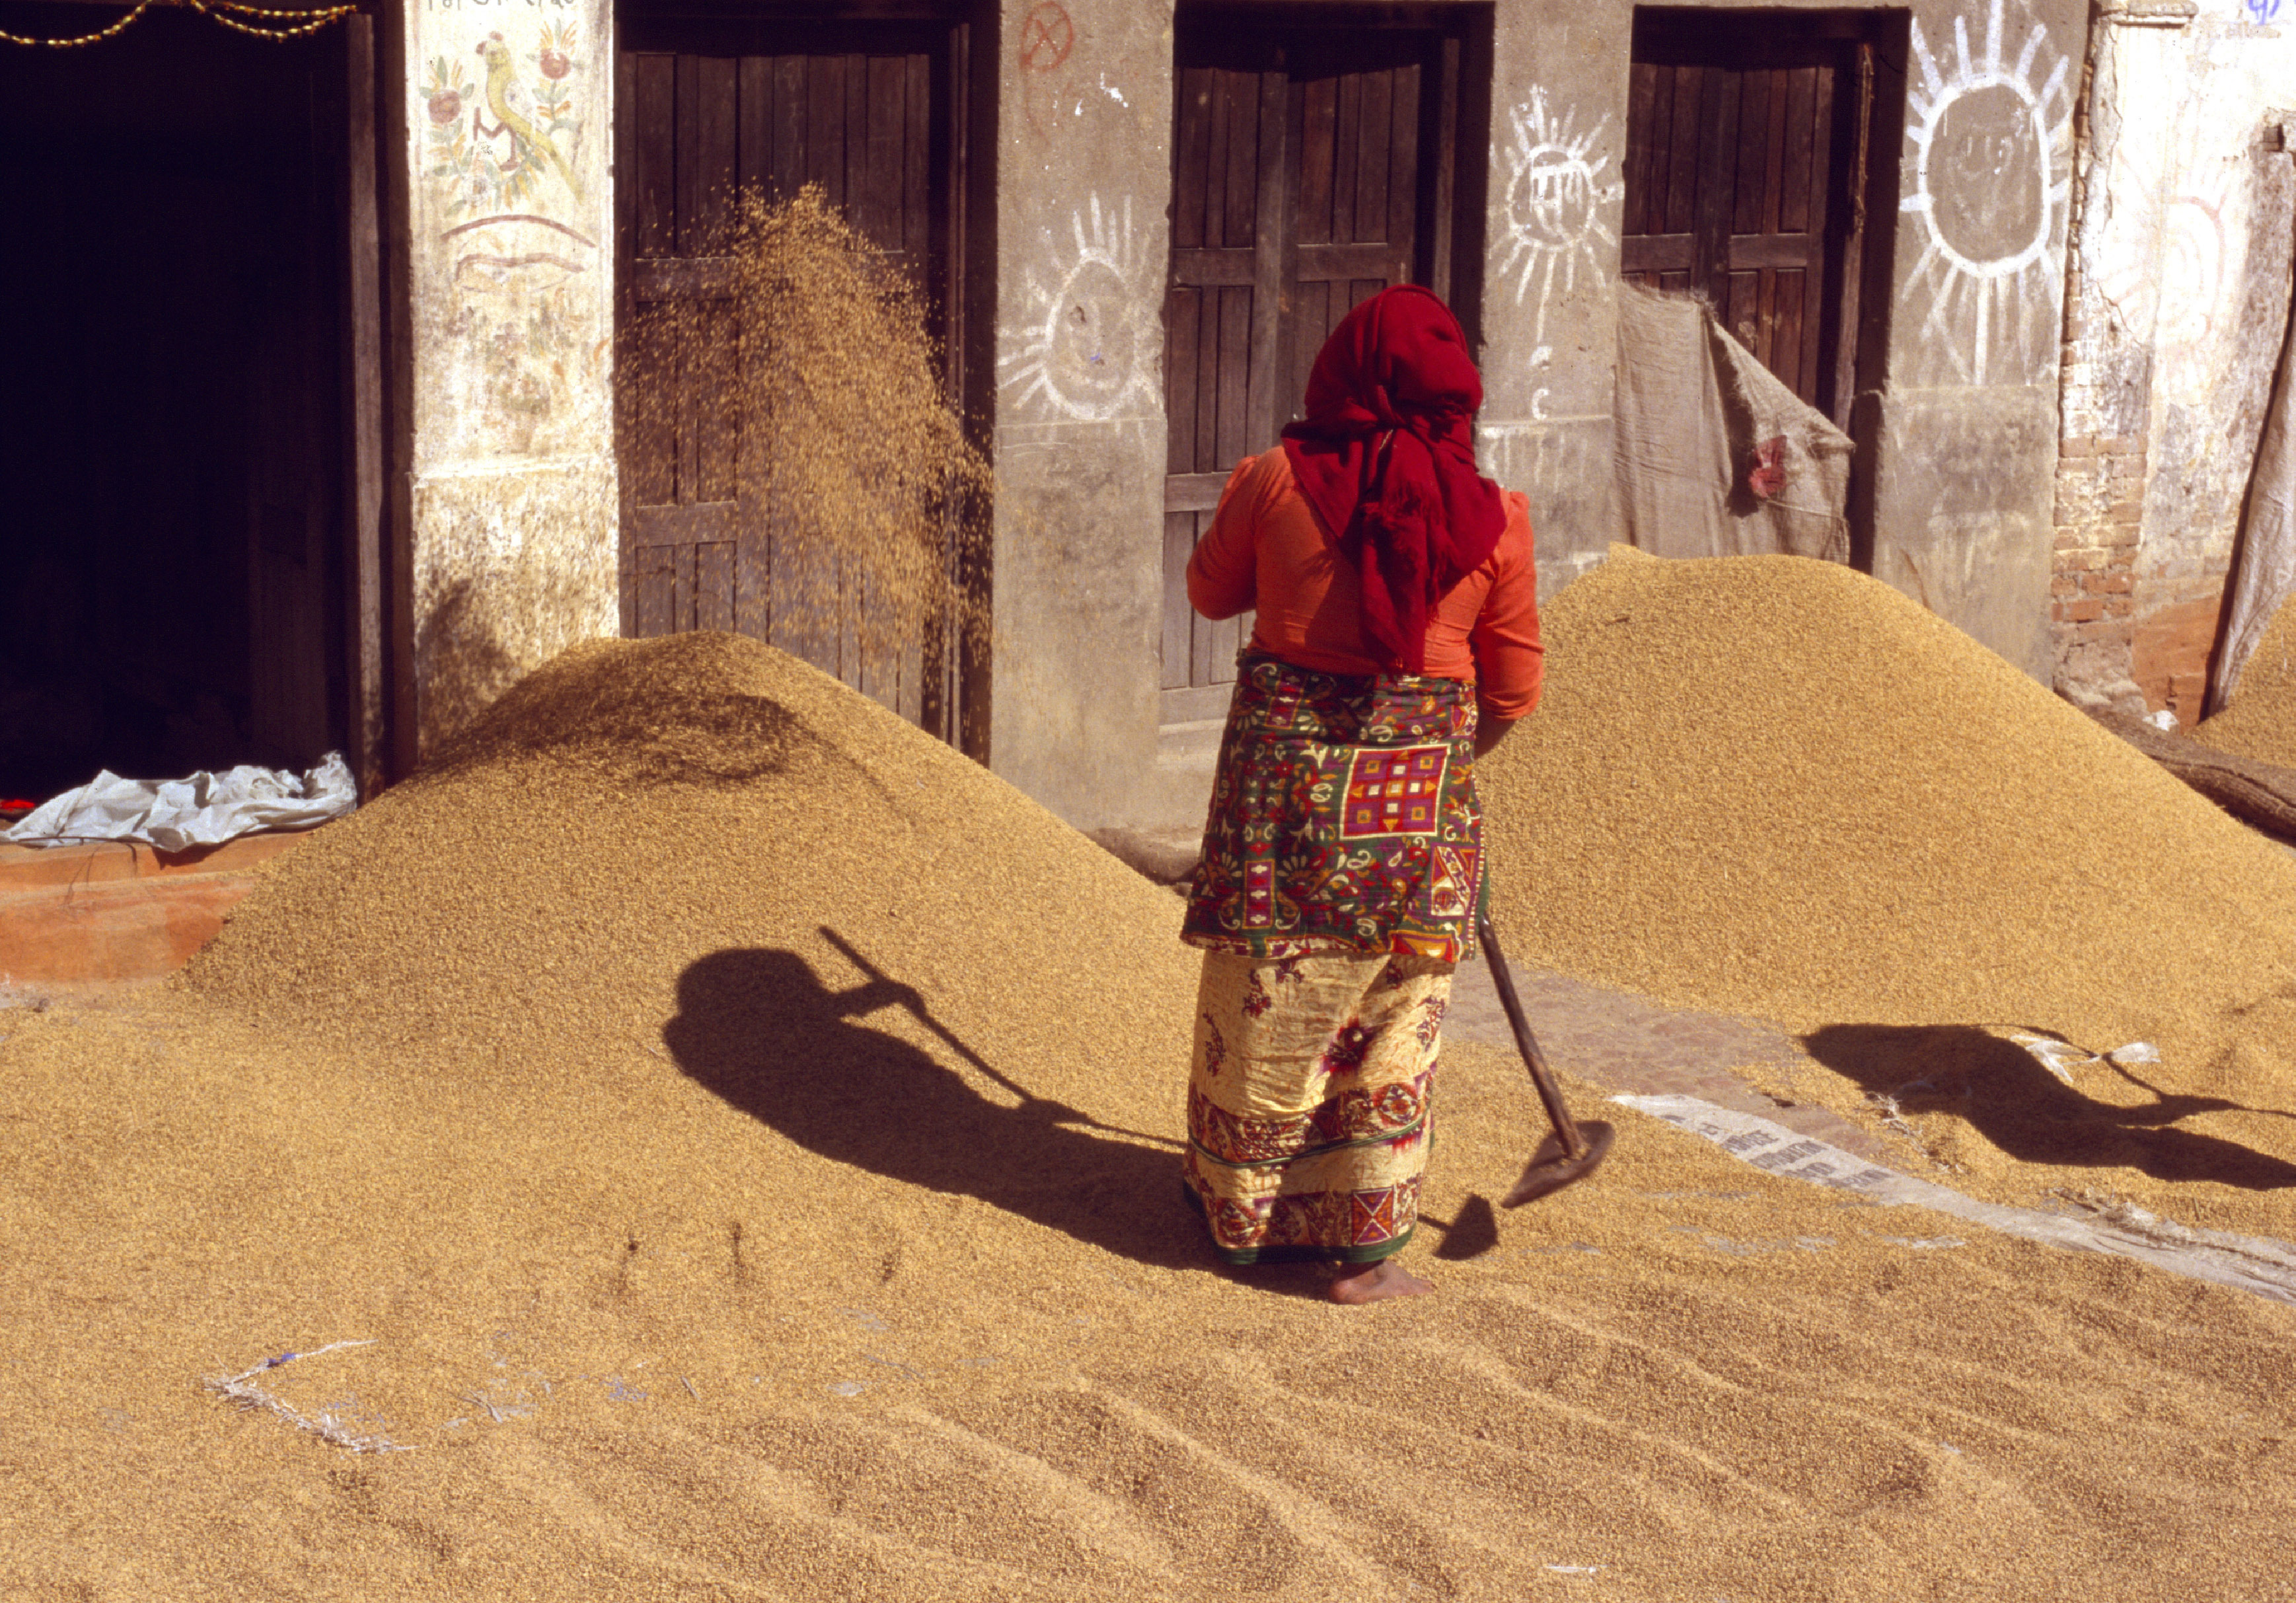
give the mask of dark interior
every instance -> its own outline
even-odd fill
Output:
[[[189,11],[152,10],[116,38],[67,51],[0,45],[0,209],[9,241],[0,271],[0,797],[43,798],[109,769],[135,777],[166,777],[243,762],[304,769],[344,740],[345,361],[341,174],[343,45],[339,28],[289,43],[242,37]],[[114,21],[120,12],[81,5],[0,3],[0,28],[20,35],[67,37]]]

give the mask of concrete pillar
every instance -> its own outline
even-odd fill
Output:
[[[1479,447],[1484,473],[1530,498],[1542,600],[1600,561],[1612,540],[1623,538],[1612,461],[1617,342],[1616,313],[1631,23],[1628,6],[1561,7],[1515,1],[1500,4],[1495,20],[1481,316],[1486,402],[1479,422]]]
[[[1173,38],[1169,0],[1004,0],[996,175],[998,199],[994,651],[992,769],[1082,828],[1153,822],[1165,428],[1161,371],[1161,315],[1168,261]]]

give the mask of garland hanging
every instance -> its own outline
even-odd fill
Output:
[[[73,48],[94,45],[118,37],[156,4],[184,4],[226,28],[258,37],[283,40],[307,37],[360,10],[357,3],[308,9],[273,9],[234,0],[139,0],[133,9],[115,22],[96,31],[70,38],[39,38],[19,36],[0,29],[0,41],[31,47]],[[259,20],[244,22],[242,17]]]

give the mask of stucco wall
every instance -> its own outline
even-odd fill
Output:
[[[1165,426],[1161,387],[1162,300],[1168,253],[1172,53],[1171,7],[1161,0],[1005,0],[1000,41],[996,350],[994,687],[990,760],[996,771],[1080,826],[1149,822],[1155,765]]]
[[[405,10],[413,412],[410,504],[416,724],[425,751],[521,674],[577,640],[616,630],[618,509],[611,433],[612,194],[611,183],[612,50],[611,0],[533,0],[515,5],[476,0],[420,0]]]
[[[2058,341],[2072,149],[2071,119],[2087,17],[2078,0],[1935,0],[1912,7],[1911,47],[1904,62],[1904,131],[1884,383],[1865,399],[1873,490],[1874,571],[2028,671],[2046,676]],[[1547,590],[1583,571],[1620,532],[1609,478],[1611,399],[1632,7],[1581,11],[1502,3],[1498,13],[1486,312],[1490,393],[1483,427],[1488,468],[1532,493]],[[1522,177],[1536,152],[1540,169],[1572,172],[1570,204],[1529,207]]]
[[[1618,274],[1632,8],[1622,5],[1575,8],[1502,3],[1497,9],[1494,35],[1481,353],[1486,390],[1479,441],[1485,472],[1530,497],[1543,599],[1593,565],[1622,532],[1611,463]]]
[[[1164,428],[1159,350],[1170,184],[1171,13],[1168,4],[1007,0],[1004,16],[999,182],[996,769],[1081,826],[1185,826],[1201,818],[1217,731],[1157,732],[1158,622]],[[1930,0],[1913,7],[1906,101],[1883,383],[1866,397],[1875,572],[2030,672],[2046,677],[2063,268],[2087,8],[2081,0]],[[1622,0],[1579,7],[1500,0],[1496,9],[1485,237],[1482,449],[1487,472],[1531,495],[1546,595],[1592,566],[1621,531],[1611,463],[1615,314],[1633,6]]]
[[[2280,131],[2296,101],[2296,4],[2288,0],[2202,0],[2196,5],[2126,0],[2107,7],[2096,38],[2072,308],[2065,352],[2064,460],[2055,512],[2058,571],[2052,588],[2055,668],[2058,686],[2079,699],[2174,711],[2186,723],[2197,718],[2244,496],[2286,325],[2296,226],[2296,177]]]

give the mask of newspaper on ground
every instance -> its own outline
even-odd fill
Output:
[[[2067,1248],[2128,1256],[2182,1276],[2232,1287],[2285,1303],[2296,1303],[2296,1245],[2182,1226],[2126,1203],[2060,1213],[1981,1202],[1935,1183],[1907,1176],[1756,1115],[1724,1108],[1690,1096],[1625,1094],[1612,1099],[1676,1125],[1771,1173],[1849,1190],[1878,1204],[1919,1205],[2002,1232]]]

